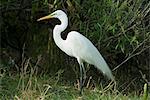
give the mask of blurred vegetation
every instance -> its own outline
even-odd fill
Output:
[[[149,0],[33,0],[29,1],[25,0],[1,0],[0,5],[1,16],[0,21],[0,36],[1,40],[0,55],[0,85],[3,84],[3,75],[7,75],[4,78],[8,75],[12,76],[22,72],[24,69],[28,70],[27,73],[34,70],[34,75],[42,75],[55,76],[58,72],[62,73],[61,80],[67,82],[74,83],[79,76],[78,72],[78,65],[75,59],[68,56],[56,47],[52,37],[52,33],[53,27],[60,22],[56,19],[40,22],[36,22],[37,19],[54,11],[58,9],[61,9],[68,13],[69,21],[69,25],[66,31],[61,34],[65,37],[69,31],[74,30],[78,31],[92,41],[99,50],[112,70],[117,82],[117,89],[123,93],[127,93],[135,90],[137,94],[143,93],[143,85],[150,81],[150,22],[150,4]],[[102,74],[93,67],[89,67],[91,68],[87,68],[87,74],[88,78],[92,76],[93,84],[104,82]],[[30,67],[25,67],[28,61]],[[4,88],[2,85],[0,88]]]

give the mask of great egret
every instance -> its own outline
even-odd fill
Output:
[[[56,11],[44,17],[38,19],[37,21],[39,21],[52,18],[58,18],[61,22],[61,24],[60,25],[56,25],[53,30],[53,37],[55,42],[58,47],[68,55],[76,58],[79,64],[80,68],[80,92],[82,95],[83,82],[84,84],[83,78],[85,81],[86,75],[86,74],[83,62],[86,62],[93,65],[98,69],[105,75],[109,78],[109,79],[114,80],[114,78],[111,71],[102,56],[94,45],[88,39],[78,32],[74,31],[69,32],[67,37],[66,40],[63,40],[61,37],[61,32],[62,32],[67,28],[68,24],[68,18],[66,14],[66,13],[61,10],[56,10]]]

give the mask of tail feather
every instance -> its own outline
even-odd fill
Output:
[[[99,59],[95,60],[96,61],[94,65],[101,71],[102,71],[102,73],[108,77],[108,79],[114,80],[114,76],[113,76],[111,71],[109,67],[104,59],[101,55],[99,55]]]

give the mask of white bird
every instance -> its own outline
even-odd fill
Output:
[[[38,19],[37,21],[39,21],[52,18],[57,18],[59,19],[61,23],[60,25],[56,25],[53,30],[53,37],[55,42],[58,47],[68,55],[76,58],[80,66],[80,75],[81,73],[80,82],[80,92],[82,95],[83,82],[84,84],[83,77],[85,81],[86,75],[85,69],[83,63],[84,62],[86,62],[92,65],[93,65],[105,75],[109,78],[108,79],[114,80],[114,78],[111,71],[109,67],[102,56],[97,49],[92,43],[90,40],[89,40],[84,36],[78,32],[74,31],[69,32],[65,41],[61,37],[61,32],[62,32],[67,28],[68,24],[68,18],[66,14],[66,13],[61,10],[56,10],[56,11],[44,17]]]

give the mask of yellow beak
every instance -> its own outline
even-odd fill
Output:
[[[53,16],[49,15],[42,17],[36,20],[39,21],[47,19],[53,18]]]

